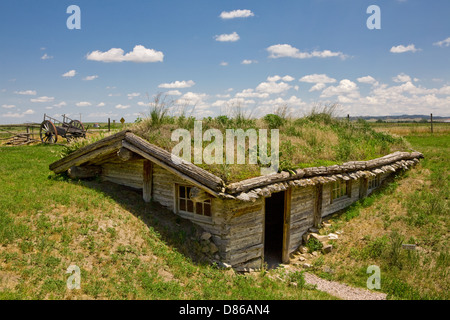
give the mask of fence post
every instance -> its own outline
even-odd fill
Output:
[[[433,133],[433,116],[431,112],[430,116],[431,124],[431,133]]]
[[[110,132],[110,118],[108,118],[108,132]]]

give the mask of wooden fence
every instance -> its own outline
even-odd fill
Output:
[[[29,144],[33,142],[40,142],[39,133],[40,124],[34,123],[30,123],[26,124],[16,124],[0,125],[0,144],[13,145],[22,145]]]

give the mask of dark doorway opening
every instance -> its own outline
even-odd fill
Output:
[[[268,268],[275,268],[282,262],[283,242],[283,229],[285,209],[285,191],[271,194],[271,197],[265,199],[265,226],[264,259],[267,264]]]

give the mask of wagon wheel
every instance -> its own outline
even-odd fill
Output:
[[[69,128],[73,128],[78,130],[75,131],[79,131],[82,132],[82,137],[85,138],[86,136],[84,125],[79,121],[77,120],[71,120],[69,124]]]
[[[40,137],[42,142],[45,143],[56,143],[57,141],[57,132],[56,128],[52,122],[48,120],[44,120],[46,121],[43,121],[40,127]]]

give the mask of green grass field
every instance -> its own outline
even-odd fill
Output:
[[[287,275],[283,270],[273,270],[244,275],[210,266],[195,255],[195,249],[198,243],[191,237],[195,230],[157,204],[144,204],[139,193],[96,181],[70,181],[49,171],[48,165],[59,158],[62,146],[37,145],[22,147],[0,147],[0,299],[335,299],[302,283],[300,273]],[[368,275],[364,272],[372,263],[381,267],[381,291],[388,293],[390,299],[449,299],[449,209],[448,204],[450,135],[446,133],[432,135],[415,133],[405,136],[413,148],[424,153],[425,159],[413,170],[386,188],[331,219],[332,231],[343,230],[343,235],[335,244],[335,250],[330,254],[318,257],[311,271],[322,277],[365,288]],[[67,290],[66,282],[70,275],[65,272],[71,264],[81,268],[81,289]],[[402,243],[416,243],[419,249],[412,252],[400,249]],[[322,271],[324,266],[328,266],[335,271],[327,274]]]
[[[174,216],[162,207],[144,203],[139,193],[109,184],[102,184],[97,181],[74,182],[49,172],[48,165],[59,158],[60,146],[37,145],[26,147],[0,147],[0,299],[333,299],[333,297],[308,287],[291,285],[295,277],[285,276],[283,272],[269,273],[262,272],[251,275],[238,275],[230,270],[222,270],[191,257],[197,242],[191,239],[192,225],[173,230],[167,220],[160,217]],[[81,270],[81,289],[68,290],[66,283],[70,275],[65,272],[70,265],[77,265]],[[183,226],[183,222],[173,217],[171,223]]]
[[[388,293],[389,299],[450,299],[450,262],[449,241],[450,219],[449,199],[450,187],[449,171],[450,135],[445,133],[431,135],[427,134],[410,134],[405,137],[417,151],[421,151],[425,157],[416,168],[399,177],[391,184],[362,201],[357,203],[339,215],[334,215],[330,220],[333,228],[327,232],[343,231],[342,240],[335,242],[336,249],[332,254],[320,257],[314,261],[316,274],[331,280],[341,281],[355,286],[366,287],[368,265],[378,265],[381,270],[381,291]],[[412,251],[403,249],[401,244],[416,244],[416,250]],[[334,270],[333,274],[321,272],[324,265]]]

